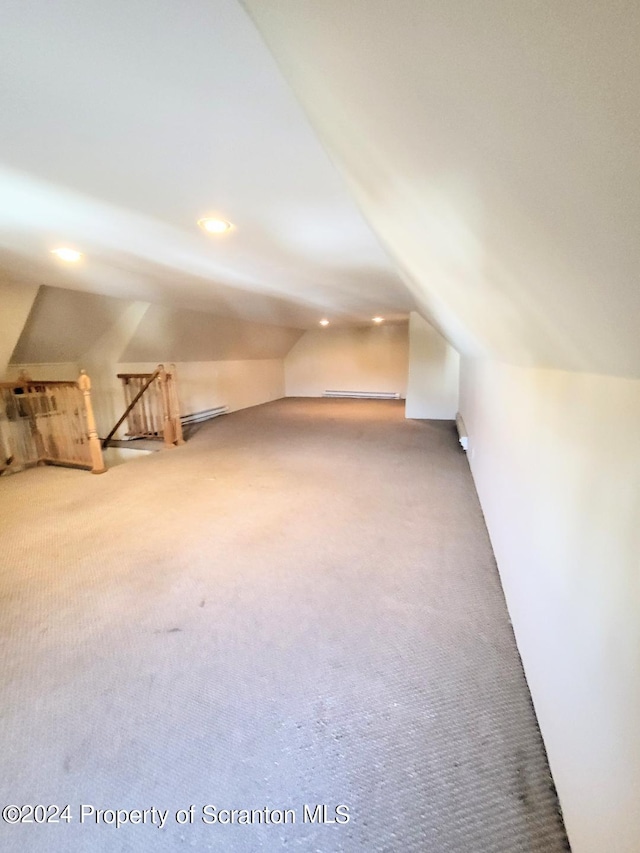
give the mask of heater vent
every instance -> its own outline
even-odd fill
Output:
[[[323,391],[323,397],[340,398],[359,398],[382,399],[400,399],[400,392],[385,392],[363,391],[329,390]]]
[[[184,426],[203,422],[227,413],[229,410],[229,406],[220,406],[215,408],[203,410],[199,412],[188,414],[181,417],[181,421]]]

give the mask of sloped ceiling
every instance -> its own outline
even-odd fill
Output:
[[[300,329],[264,324],[147,303],[137,303],[138,320],[108,354],[118,362],[209,361],[269,359],[284,357],[303,333]],[[101,348],[107,334],[113,334],[132,305],[132,301],[60,288],[41,286],[11,357],[11,364],[27,364],[73,362],[82,362],[97,344]]]
[[[311,326],[326,314],[336,321],[369,320],[375,313],[403,317],[415,304],[329,159],[252,22],[236,0],[83,0],[55,0],[4,0],[0,30],[3,132],[0,136],[0,273],[13,280],[190,308],[284,325]],[[195,223],[200,217],[215,214],[234,222],[235,230],[220,239],[203,233]],[[52,248],[69,245],[85,253],[82,264],[65,266],[49,253]]]
[[[11,358],[13,364],[76,362],[115,322],[127,305],[124,301],[114,298],[44,286],[40,288]]]
[[[485,0],[481,4],[458,0],[245,0],[262,38],[237,0],[112,0],[4,1],[0,43],[3,132],[0,136],[0,277],[300,328],[313,326],[325,313],[337,322],[367,321],[375,314],[401,318],[416,306],[462,351],[490,354],[508,361],[640,377],[640,102],[640,5],[629,0],[585,4],[582,0]],[[209,237],[195,226],[197,217],[220,213],[238,226],[222,240]],[[71,243],[86,254],[77,267],[62,266],[48,250]]]
[[[365,215],[396,260],[420,307],[462,351],[486,352],[509,361],[628,376],[640,375],[640,4],[626,0],[592,4],[579,0],[482,0],[348,0],[244,0],[246,5],[336,163],[340,165]]]
[[[302,334],[302,330],[256,324],[231,318],[214,317],[208,314],[182,310],[170,309],[164,306],[150,305],[135,334],[119,360],[123,362],[161,362],[165,360],[175,362],[271,359],[284,357]]]

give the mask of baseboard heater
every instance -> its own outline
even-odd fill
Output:
[[[323,397],[340,398],[359,398],[382,399],[400,399],[400,392],[383,392],[361,391],[327,390],[323,392]]]
[[[220,406],[215,408],[204,410],[202,411],[181,416],[181,422],[183,426],[186,426],[203,422],[227,413],[229,410],[229,406]]]
[[[459,441],[463,449],[466,451],[468,450],[468,436],[467,432],[466,427],[460,413],[457,413],[456,418],[456,425],[459,437]]]

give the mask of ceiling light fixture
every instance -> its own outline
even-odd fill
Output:
[[[201,228],[209,233],[216,234],[221,234],[229,231],[233,227],[231,223],[223,219],[206,217],[198,220],[198,224]]]
[[[321,326],[325,326],[325,327],[329,325],[329,320],[327,319],[323,319],[319,321],[319,323]]]
[[[383,322],[384,322],[384,318],[379,316],[372,318],[372,320],[375,323],[379,324]]]
[[[70,248],[59,248],[51,251],[51,253],[55,255],[63,261],[72,263],[80,260],[83,254],[78,251]]]

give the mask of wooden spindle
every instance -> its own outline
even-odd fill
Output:
[[[124,396],[125,398],[125,410],[128,409],[129,405],[131,401],[131,388],[129,379],[123,377],[122,379]],[[130,422],[127,417],[127,429],[130,433]]]
[[[64,453],[67,458],[74,461],[81,461],[79,452],[80,448],[76,444],[74,440],[75,415],[72,404],[72,389],[68,386],[62,386],[56,398],[55,402],[57,411],[55,416],[59,423],[61,422],[64,439]]]
[[[163,437],[163,414],[162,391],[160,380],[158,378],[153,386],[153,399],[154,407],[155,427],[154,431],[157,437],[159,438]]]
[[[146,395],[142,395],[140,399],[139,404],[141,414],[142,426],[142,434],[146,437],[148,437],[150,433],[150,428],[148,414],[147,400]]]
[[[144,436],[145,431],[144,427],[143,416],[143,402],[144,396],[143,394],[134,409],[136,415],[137,433],[138,436]],[[139,383],[139,387],[142,388],[144,384],[145,380],[140,378]]]
[[[140,379],[136,377],[131,381],[132,387],[131,393],[133,405],[128,418],[129,431],[129,435],[134,438],[139,437],[139,427],[137,415],[137,402],[133,402],[139,394],[142,386],[142,383]]]
[[[136,402],[132,408],[128,419],[130,435],[135,438],[139,437],[140,432],[138,414],[138,402]],[[132,400],[139,395],[142,385],[142,381],[138,378],[133,379]]]
[[[32,439],[35,450],[35,456],[38,465],[45,465],[46,449],[44,438],[38,424],[37,409],[38,405],[37,390],[37,386],[30,384],[23,384],[25,394],[22,397],[24,404],[25,413],[28,419]],[[23,379],[25,383],[29,380]]]
[[[10,390],[2,388],[0,391],[0,403],[2,407],[0,410],[0,473],[9,468],[16,462],[17,449],[11,439],[12,425],[8,413],[13,411]]]

